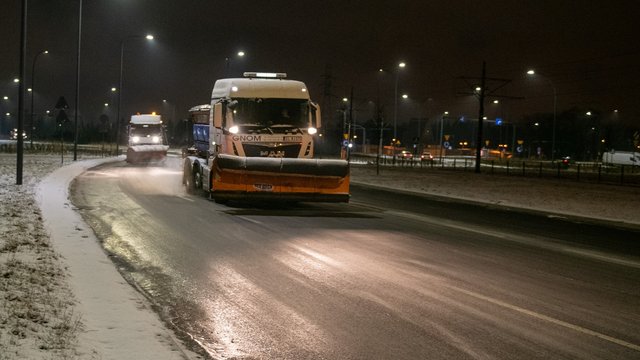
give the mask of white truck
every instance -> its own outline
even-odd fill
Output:
[[[183,181],[189,192],[206,192],[214,200],[221,203],[231,200],[263,200],[349,202],[349,166],[346,160],[314,158],[314,147],[321,124],[319,106],[311,101],[306,85],[302,82],[286,79],[286,74],[264,73],[246,73],[244,78],[220,79],[216,81],[212,92],[211,103],[197,106],[190,110],[193,127],[193,146],[184,150]]]
[[[602,160],[602,164],[619,165],[633,165],[640,166],[640,152],[628,152],[611,150],[611,151],[603,153]]]
[[[126,156],[126,162],[131,163],[162,162],[166,157],[169,146],[167,145],[163,122],[160,115],[152,114],[138,114],[132,116],[128,127],[128,146]]]

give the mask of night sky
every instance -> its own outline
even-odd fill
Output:
[[[323,104],[325,122],[338,115],[335,109],[353,86],[359,122],[371,117],[372,101],[380,98],[388,121],[393,117],[393,96],[398,61],[404,61],[408,65],[398,73],[399,93],[411,97],[400,104],[398,123],[407,123],[411,117],[437,118],[445,109],[456,116],[477,117],[478,100],[463,93],[471,89],[460,77],[479,77],[485,60],[489,77],[512,80],[496,94],[524,99],[501,99],[499,106],[487,99],[487,115],[518,122],[527,114],[553,111],[553,84],[557,88],[559,112],[573,107],[605,113],[618,109],[620,120],[632,124],[640,122],[640,49],[637,20],[640,13],[639,1],[480,1],[474,0],[422,1],[245,1],[83,0],[80,115],[85,122],[95,121],[104,113],[115,119],[116,97],[109,89],[118,86],[121,40],[129,36],[153,34],[156,40],[129,39],[125,42],[123,108],[123,119],[136,112],[159,111],[167,117],[185,118],[189,107],[208,102],[215,79],[225,76],[225,57],[230,57],[229,75],[238,76],[244,71],[279,71],[307,83],[313,99]],[[38,58],[36,70],[35,113],[51,109],[60,95],[74,107],[78,1],[29,0],[27,77],[29,86],[34,55],[45,48],[51,52]],[[21,0],[3,0],[1,7],[0,89],[2,98],[0,121],[8,122],[5,112],[17,112],[17,86],[11,81],[19,75],[19,59]],[[527,77],[524,72],[532,66],[548,79]],[[240,60],[235,54],[242,49],[247,55]],[[329,96],[325,96],[326,79],[330,81]]]

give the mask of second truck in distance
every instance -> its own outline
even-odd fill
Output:
[[[164,130],[164,126],[160,115],[152,114],[140,114],[132,116],[128,127],[128,146],[126,156],[126,162],[135,164],[153,162],[161,162],[165,160],[169,146],[166,143],[166,138]]]

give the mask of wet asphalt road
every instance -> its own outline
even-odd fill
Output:
[[[79,177],[73,185],[71,197],[127,279],[143,290],[182,337],[194,339],[214,358],[327,359],[640,359],[640,232],[554,218],[539,214],[528,214],[417,197],[353,186],[351,204],[300,204],[293,206],[220,205],[201,197],[186,194],[181,184],[180,159],[169,158],[165,167],[133,167],[122,162],[96,168]]]

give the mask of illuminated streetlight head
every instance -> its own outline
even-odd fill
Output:
[[[48,50],[44,50],[43,52],[44,54],[48,54],[50,52]]]
[[[587,111],[586,114],[587,116],[591,116],[592,115],[591,111]]]
[[[494,100],[493,102],[494,104],[498,104],[499,102],[499,100]]]
[[[10,98],[8,96],[4,96],[3,98],[4,100],[8,100]]]
[[[477,91],[481,91],[481,86],[480,88],[479,86],[474,89]]]
[[[530,75],[534,75],[535,73],[536,72],[532,69],[531,69],[527,71],[527,74]]]
[[[28,92],[32,92],[32,88],[28,88],[27,90]]]
[[[448,111],[444,111],[444,115],[448,115],[450,113]]]
[[[13,82],[15,83],[19,83],[21,81],[17,78],[14,78]]]
[[[118,90],[114,87],[112,87],[111,90],[112,92],[116,92]]]
[[[107,107],[110,105],[108,103],[104,103],[104,106]]]
[[[402,68],[406,67],[406,63],[402,62],[401,62],[397,65],[401,68]]]
[[[403,99],[407,99],[408,97],[408,95],[407,94],[403,94],[402,97]]]
[[[242,57],[246,54],[245,53],[244,51],[240,51],[236,54],[240,57]]]
[[[344,102],[348,102],[348,98],[345,97],[341,100]]]
[[[149,34],[144,37],[148,40],[153,40],[154,38],[154,36],[150,34]]]

